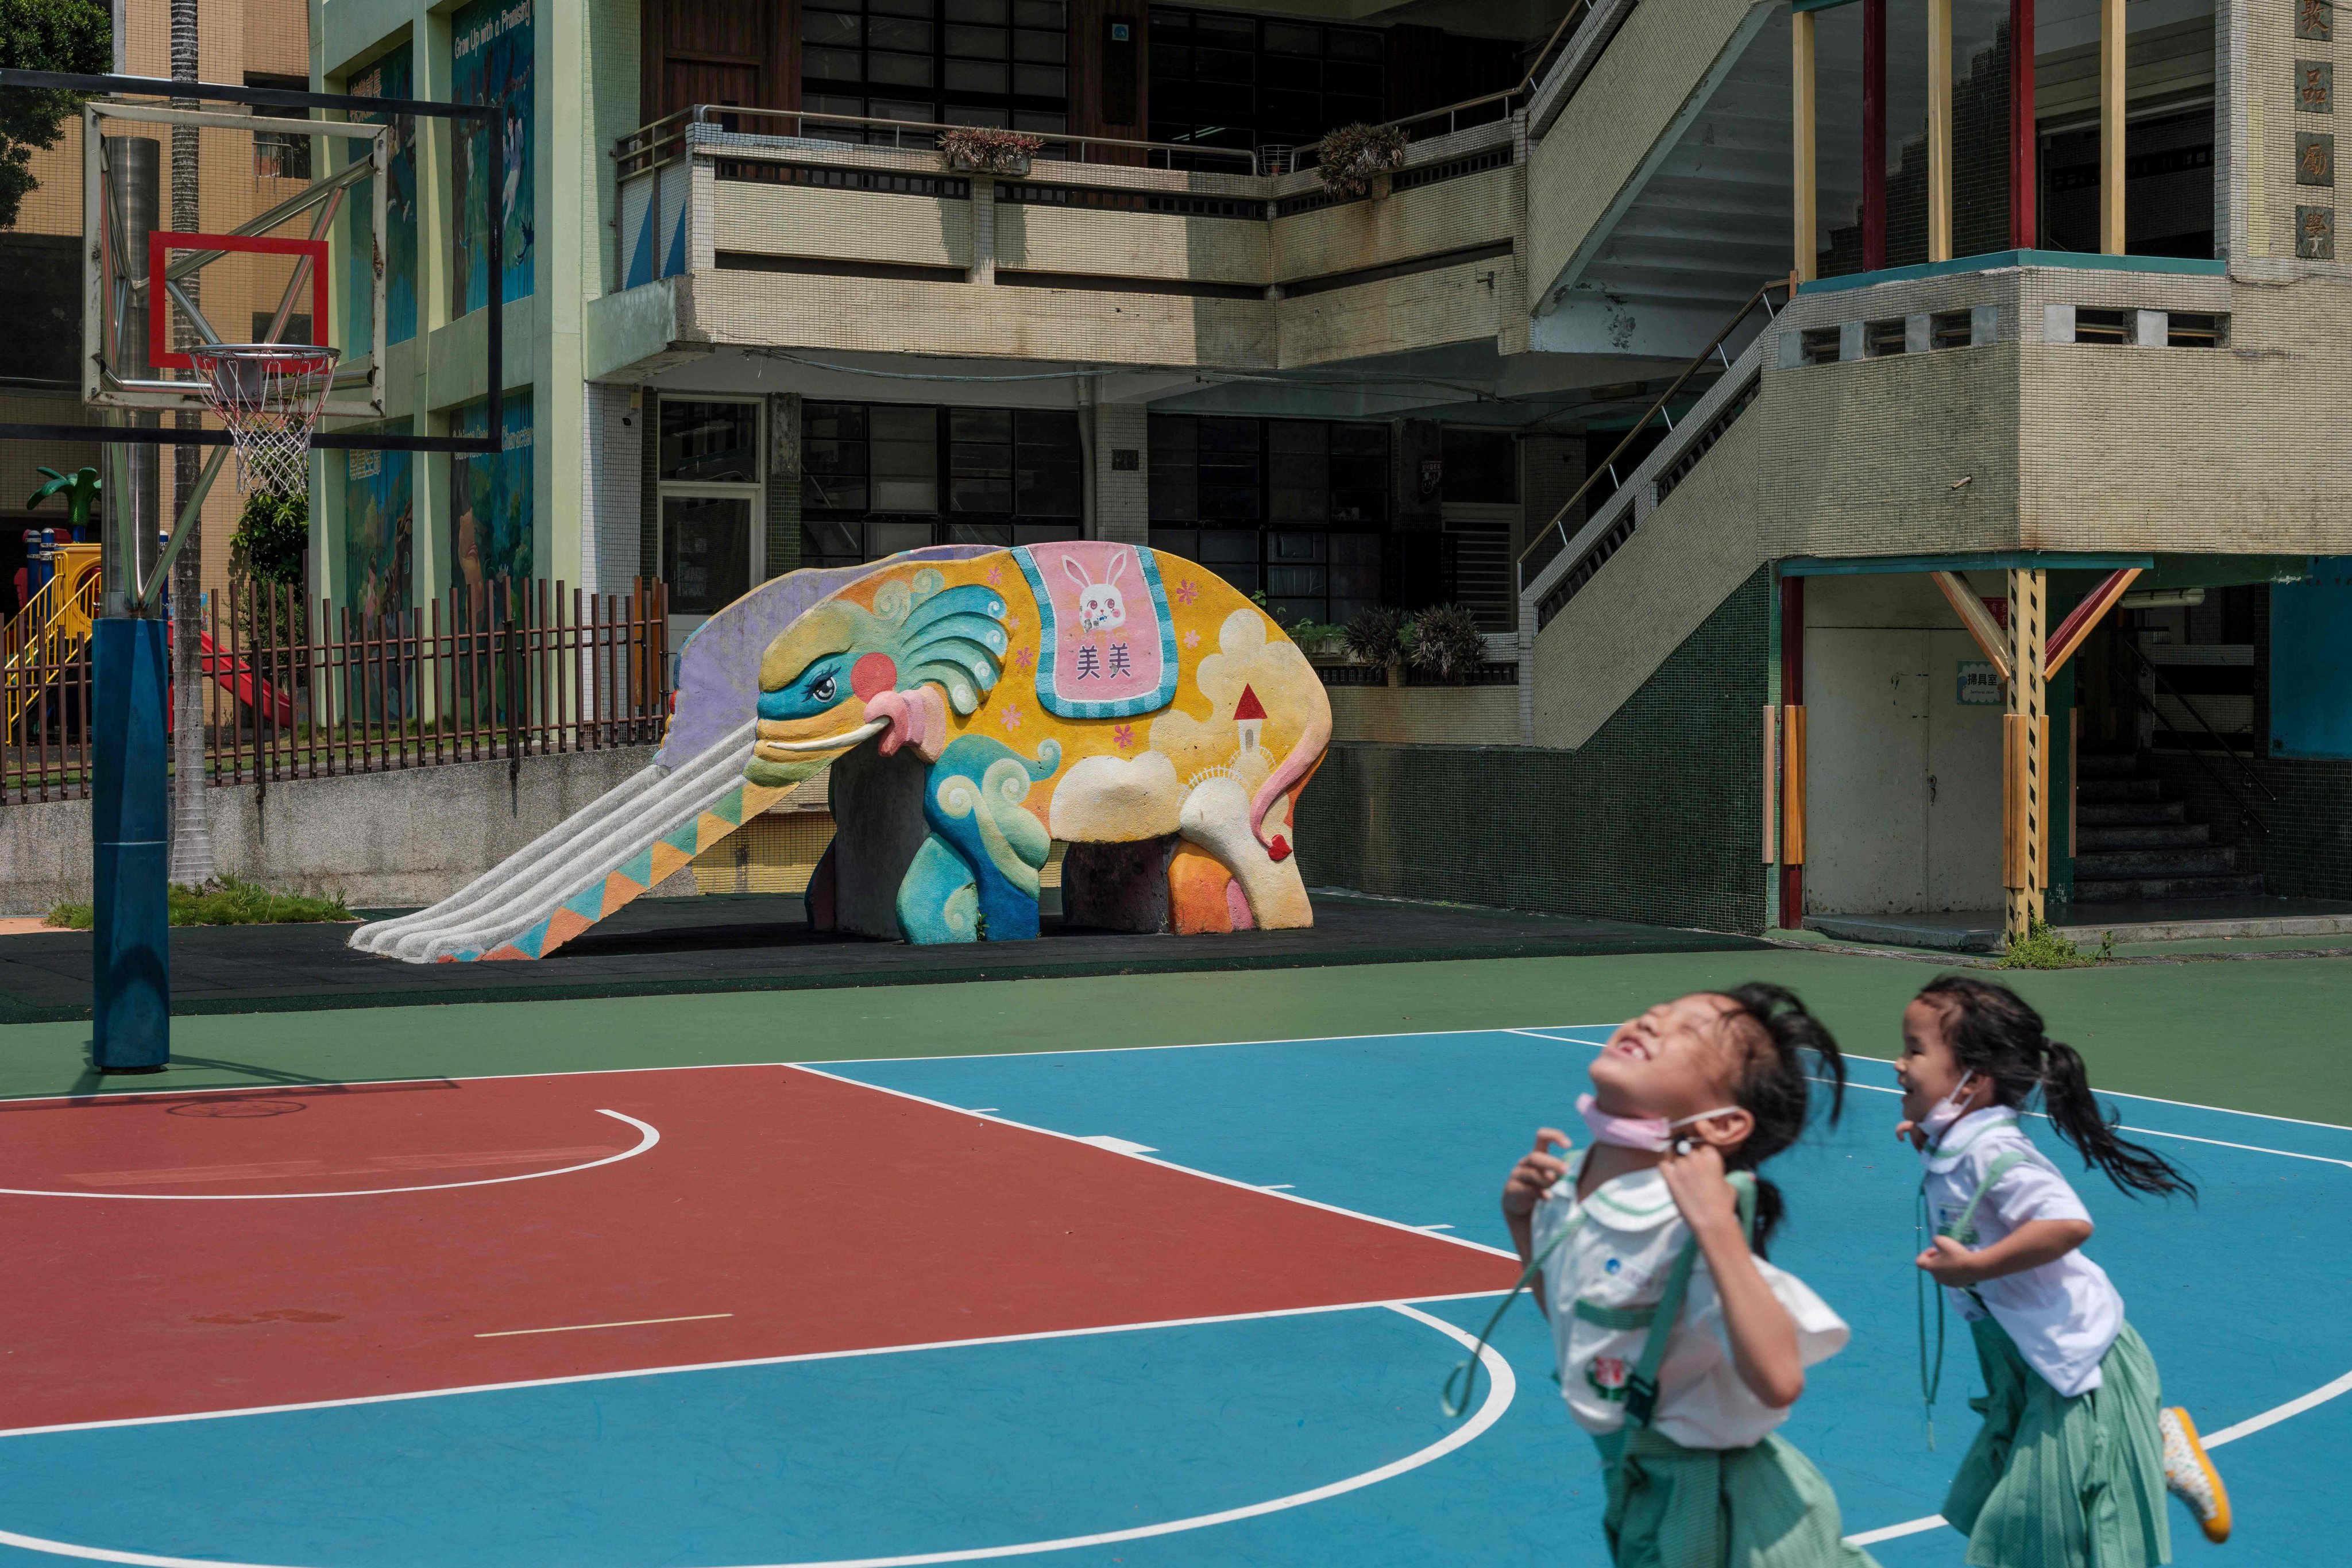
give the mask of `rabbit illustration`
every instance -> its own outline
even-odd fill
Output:
[[[1084,631],[1113,630],[1124,626],[1126,619],[1122,593],[1117,585],[1129,559],[1123,552],[1114,559],[1105,582],[1094,583],[1075,559],[1064,556],[1065,571],[1079,590],[1079,625]]]

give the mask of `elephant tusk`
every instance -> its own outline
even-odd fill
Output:
[[[853,731],[818,739],[793,742],[763,740],[757,742],[755,751],[803,752],[839,750],[852,746],[887,728],[890,721],[877,718]]]

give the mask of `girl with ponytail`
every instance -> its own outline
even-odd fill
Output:
[[[2042,1016],[2005,985],[1950,975],[1927,984],[1905,1011],[1899,1066],[1905,1119],[1897,1129],[1923,1155],[1922,1206],[1936,1233],[1915,1264],[1969,1324],[1987,1391],[1984,1423],[1952,1484],[1942,1516],[1968,1536],[1970,1568],[2154,1568],[2171,1560],[2164,1491],[2179,1494],[2210,1541],[2226,1541],[2231,1524],[2228,1495],[2185,1410],[2161,1407],[2158,1369],[2107,1275],[2080,1250],[2094,1230],[2087,1211],[2062,1173],[2026,1136],[2021,1118],[2039,1112],[2085,1163],[2131,1195],[2196,1197],[2193,1183],[2157,1152],[2117,1135],[2116,1119],[2095,1100],[2079,1054],[2047,1037]]]
[[[1568,1135],[1546,1127],[1512,1173],[1503,1194],[1504,1216],[1554,1336],[1559,1380],[1571,1417],[1596,1440],[1608,1496],[1603,1524],[1613,1563],[1638,1568],[1872,1568],[1869,1554],[1843,1542],[1839,1506],[1825,1479],[1777,1429],[1805,1386],[1805,1369],[1845,1346],[1849,1329],[1803,1282],[1762,1259],[1766,1242],[1783,1208],[1779,1194],[1755,1170],[1801,1137],[1817,1085],[1826,1085],[1832,1120],[1841,1105],[1846,1072],[1835,1041],[1790,991],[1753,984],[1664,1002],[1619,1027],[1590,1070],[1594,1089],[1578,1106],[1592,1139],[1580,1157],[1567,1159]],[[1470,1390],[1448,1384],[1447,1410],[1467,1408]],[[1475,1374],[1475,1355],[1455,1375]]]

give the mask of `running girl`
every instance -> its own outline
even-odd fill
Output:
[[[1916,1261],[1970,1325],[1987,1391],[1984,1426],[1963,1461],[1941,1511],[1969,1541],[1966,1561],[1975,1568],[2149,1568],[2171,1561],[2164,1490],[2179,1493],[2212,1542],[2225,1541],[2231,1526],[2228,1496],[2184,1409],[2160,1409],[2158,1372],[2107,1275],[2079,1250],[2094,1231],[2086,1209],[2057,1168],[2031,1143],[2019,1121],[2037,1094],[2054,1131],[2120,1188],[2135,1194],[2195,1195],[2193,1184],[2156,1152],[2118,1137],[2095,1100],[2079,1055],[2045,1036],[2042,1017],[2005,986],[1955,975],[1931,982],[1905,1010],[1898,1076],[1904,1090],[1902,1132],[1923,1152],[1924,1196],[1936,1237]]]
[[[1726,994],[1700,993],[1656,1006],[1617,1029],[1590,1071],[1595,1090],[1579,1103],[1595,1142],[1572,1164],[1552,1151],[1567,1138],[1549,1128],[1509,1175],[1502,1208],[1522,1261],[1541,1262],[1535,1292],[1552,1326],[1560,1380],[1571,1416],[1596,1439],[1608,1485],[1604,1528],[1614,1562],[1633,1568],[1869,1568],[1869,1554],[1843,1543],[1837,1500],[1818,1469],[1775,1432],[1805,1386],[1805,1369],[1845,1346],[1848,1327],[1800,1280],[1762,1260],[1762,1247],[1783,1211],[1779,1193],[1753,1171],[1801,1136],[1809,1110],[1809,1068],[1830,1084],[1832,1120],[1842,1104],[1845,1071],[1836,1043],[1790,991],[1757,984]]]

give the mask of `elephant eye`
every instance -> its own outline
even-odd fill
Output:
[[[822,702],[830,702],[834,698],[837,689],[835,677],[827,673],[810,687],[810,696]]]

